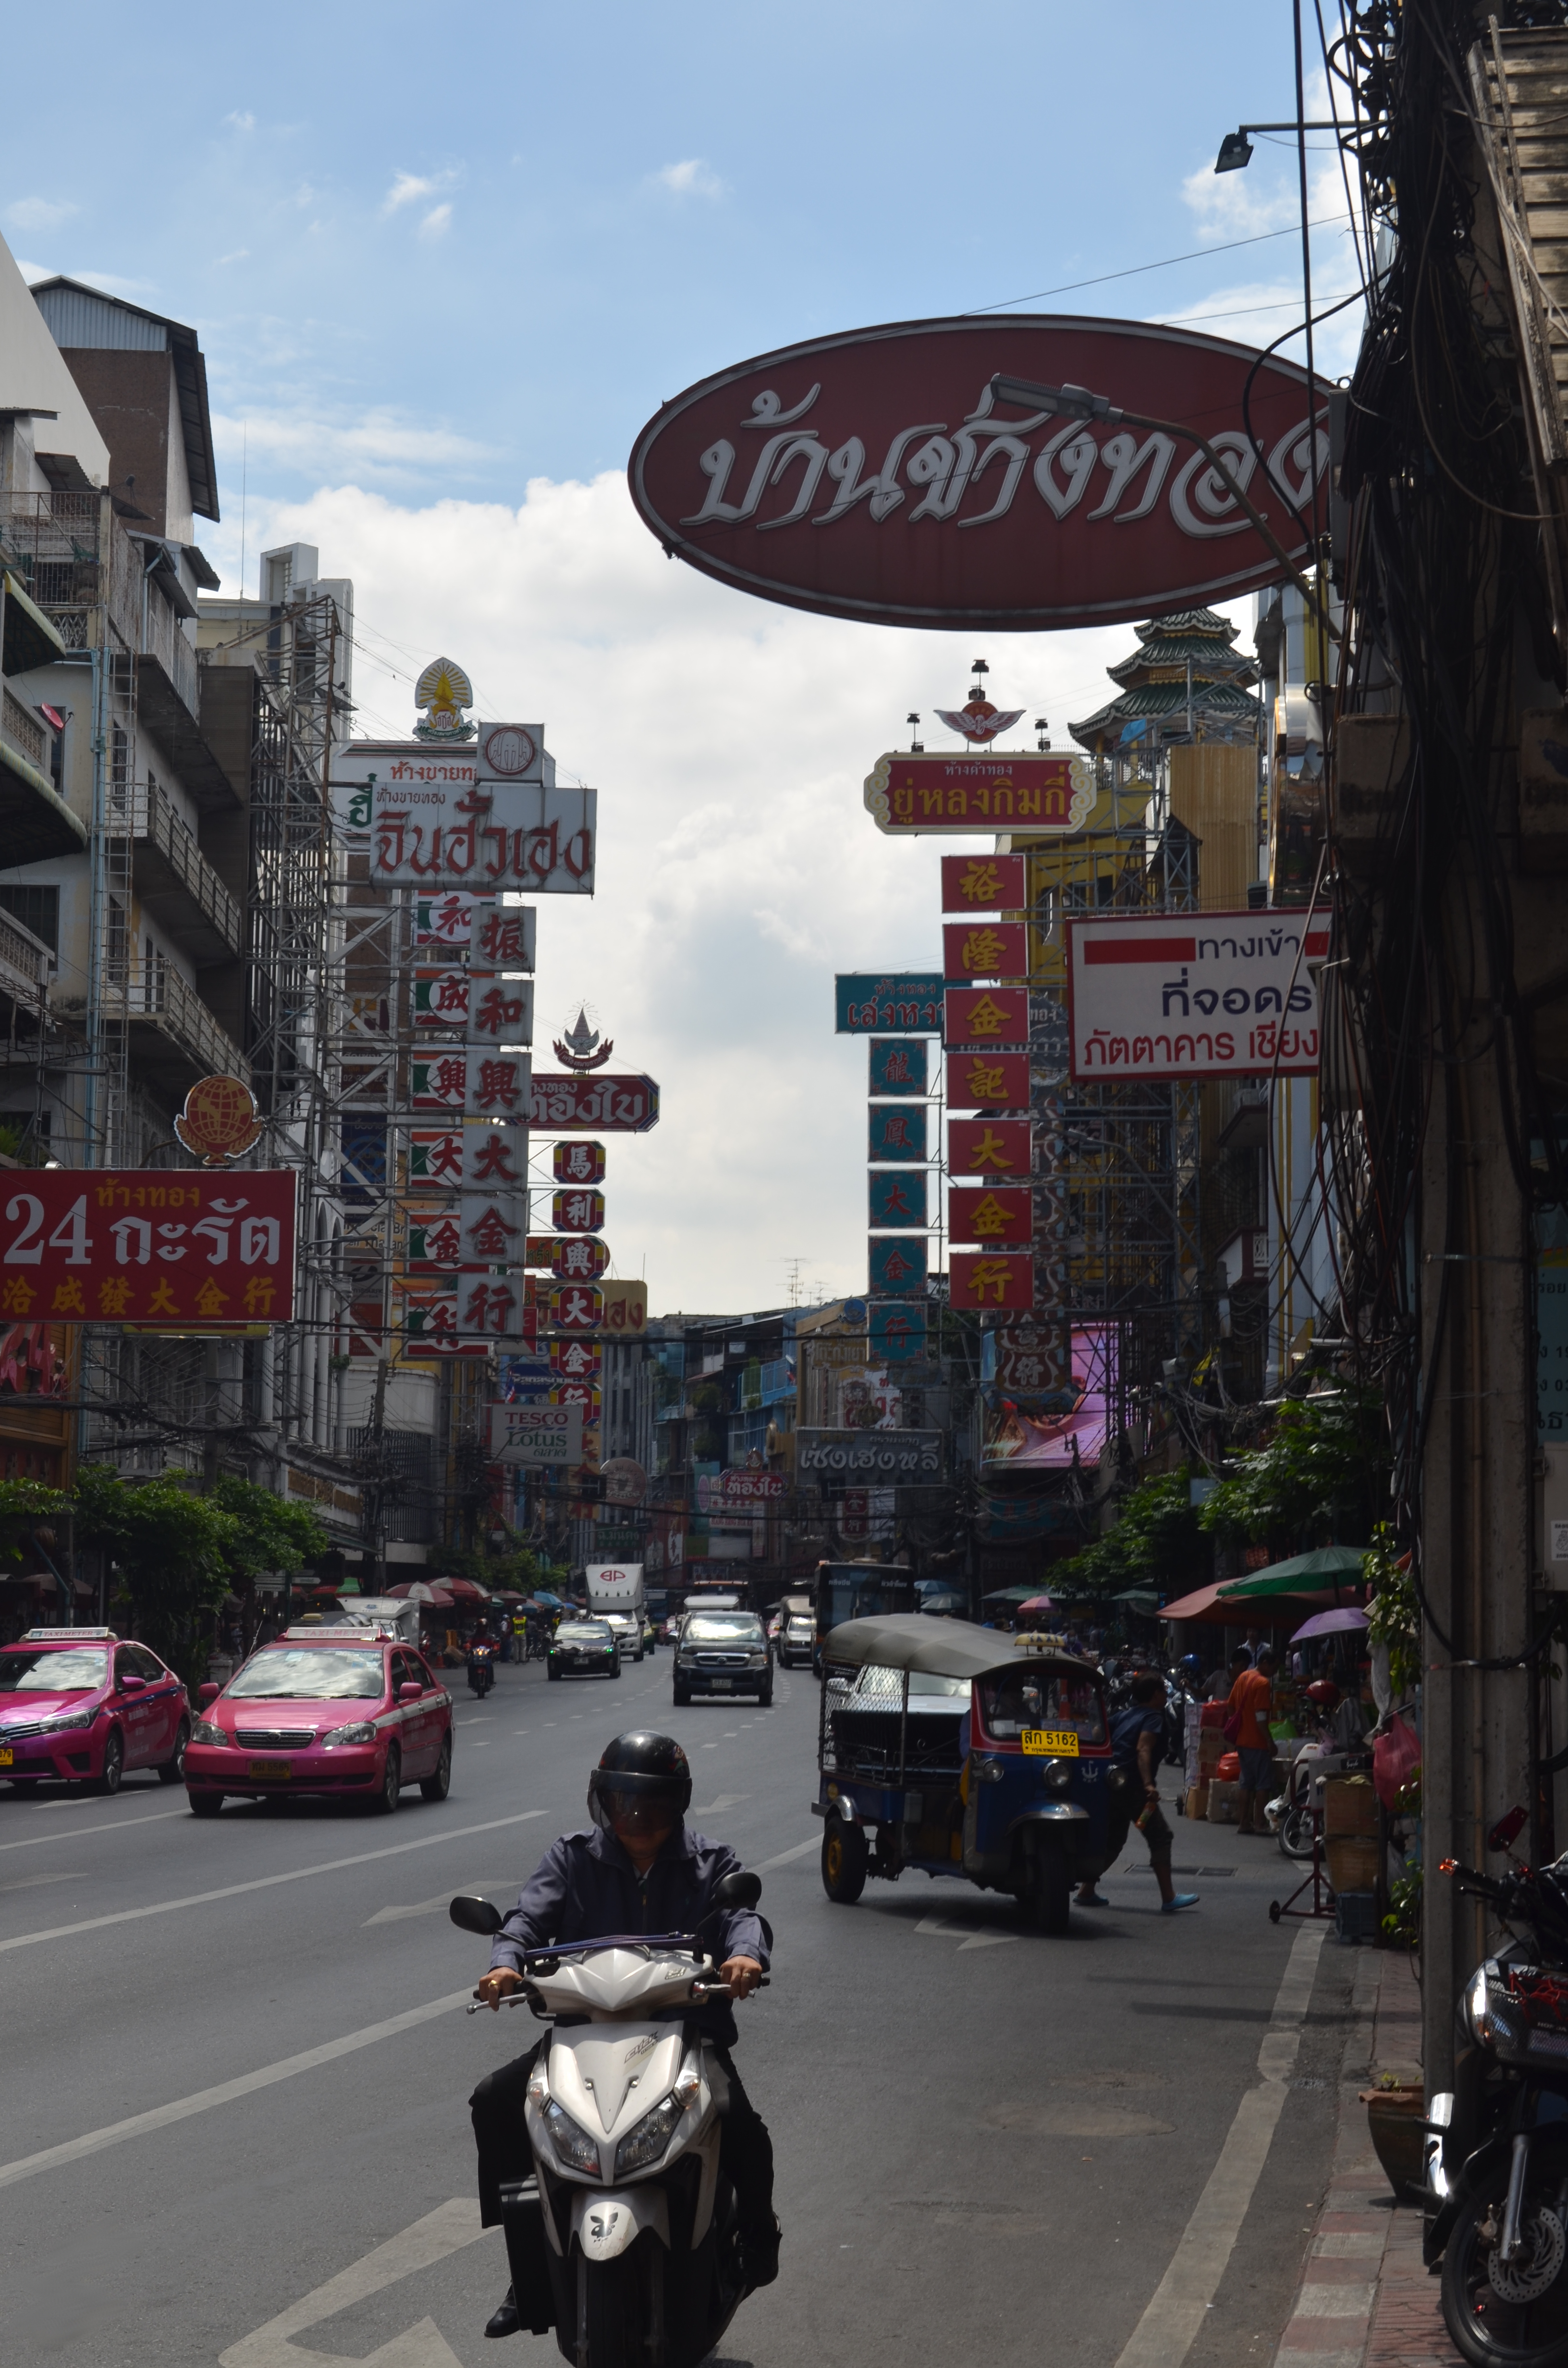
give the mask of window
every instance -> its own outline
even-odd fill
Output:
[[[52,951],[58,952],[60,892],[58,886],[0,886],[0,907]]]
[[[140,1645],[132,1645],[126,1648],[131,1668],[151,1684],[162,1682],[166,1674],[164,1666],[148,1649]]]
[[[111,983],[122,985],[126,983],[129,953],[125,905],[119,897],[111,894],[107,898],[105,961],[107,976]]]
[[[99,1645],[57,1649],[23,1647],[0,1653],[0,1695],[14,1691],[69,1691],[97,1689],[105,1684],[108,1674],[107,1647]]]
[[[247,1663],[224,1690],[227,1698],[251,1700],[334,1701],[345,1699],[380,1699],[385,1691],[382,1649],[286,1646],[267,1648]]]
[[[984,1728],[996,1741],[1017,1739],[1026,1728],[1047,1727],[1074,1730],[1081,1742],[1097,1746],[1105,1741],[1105,1725],[1097,1683],[1090,1676],[1028,1666],[991,1674],[979,1680]]]

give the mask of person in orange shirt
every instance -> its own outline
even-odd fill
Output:
[[[1240,1717],[1236,1741],[1241,1770],[1241,1789],[1238,1804],[1238,1832],[1268,1837],[1260,1804],[1272,1774],[1274,1749],[1268,1725],[1276,1656],[1267,1645],[1258,1652],[1255,1667],[1240,1672],[1227,1699],[1227,1713]]]

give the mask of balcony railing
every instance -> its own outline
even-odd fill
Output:
[[[92,491],[64,491],[43,494],[0,492],[0,557],[15,569],[32,600],[48,614],[68,648],[91,648],[106,638],[94,621],[95,612],[106,609],[119,645],[157,661],[193,718],[199,707],[199,675],[196,650],[182,632],[174,609],[155,584],[147,582],[142,546],[133,541],[115,517],[108,495]]]
[[[224,1073],[249,1084],[250,1065],[193,988],[173,969],[160,962],[148,973],[133,972],[130,979],[109,977],[103,990],[103,1013],[111,1023],[123,1018],[131,1025],[132,1062],[154,1070],[193,1064],[196,1076]],[[163,1039],[182,1060],[172,1064],[159,1055],[155,1040]]]
[[[135,884],[144,905],[191,946],[199,960],[220,961],[243,951],[243,916],[239,904],[203,856],[189,825],[157,782],[151,780],[110,791],[110,836],[132,841]]]
[[[0,732],[40,771],[46,771],[46,744],[43,725],[6,689],[0,699]]]

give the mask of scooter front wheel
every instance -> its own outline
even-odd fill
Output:
[[[1441,2294],[1443,2318],[1453,2341],[1471,2368],[1562,2368],[1568,2360],[1568,2157],[1562,2146],[1537,2144],[1521,2203],[1520,2248],[1510,2263],[1500,2258],[1500,2241],[1509,2179],[1508,2161],[1500,2162],[1467,2203],[1449,2237],[1443,2265]]]
[[[591,2262],[578,2254],[580,2342],[589,2368],[642,2368],[644,2359],[642,2295],[635,2255],[630,2252],[608,2262]]]

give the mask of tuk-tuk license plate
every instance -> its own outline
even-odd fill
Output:
[[[281,1778],[287,1780],[290,1772],[290,1763],[285,1759],[252,1759],[247,1764],[247,1774],[253,1780],[274,1779]]]
[[[1074,1730],[1033,1729],[1024,1728],[1021,1738],[1023,1751],[1026,1755],[1079,1757],[1080,1747],[1078,1734]]]

